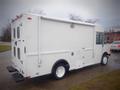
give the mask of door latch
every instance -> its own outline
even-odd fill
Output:
[[[15,41],[15,45],[17,46],[17,41]]]

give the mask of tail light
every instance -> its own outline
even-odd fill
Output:
[[[17,20],[21,18],[23,15],[22,14],[20,15],[16,15],[15,19],[12,19],[12,23]]]
[[[118,46],[120,49],[120,44]]]
[[[19,17],[17,14],[16,16],[17,20]]]

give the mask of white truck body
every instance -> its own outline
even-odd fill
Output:
[[[103,33],[104,31],[103,29],[98,26],[93,24],[76,21],[68,20],[57,19],[55,18],[43,16],[32,14],[23,14],[22,16],[17,18],[11,25],[12,29],[12,60],[13,64],[12,66],[16,69],[25,77],[29,77],[31,78],[48,74],[51,74],[54,64],[60,60],[62,60],[66,61],[69,65],[69,70],[73,70],[96,64],[101,63],[101,59],[104,53],[108,53],[109,55],[109,48],[107,48],[104,44],[99,42],[100,38],[99,35],[96,37],[97,33]],[[97,43],[95,38],[98,38]]]

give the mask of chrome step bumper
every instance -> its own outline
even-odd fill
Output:
[[[18,70],[11,66],[8,66],[7,69],[11,74],[12,72],[12,76],[15,81],[16,82],[20,82],[25,80],[26,79],[22,76],[24,75],[21,75],[18,71]]]

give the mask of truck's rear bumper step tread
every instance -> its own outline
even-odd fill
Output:
[[[17,72],[17,70],[11,66],[8,66],[7,69],[9,72]]]
[[[13,79],[17,82],[20,82],[25,80],[25,78],[19,73],[16,73],[12,74]]]

